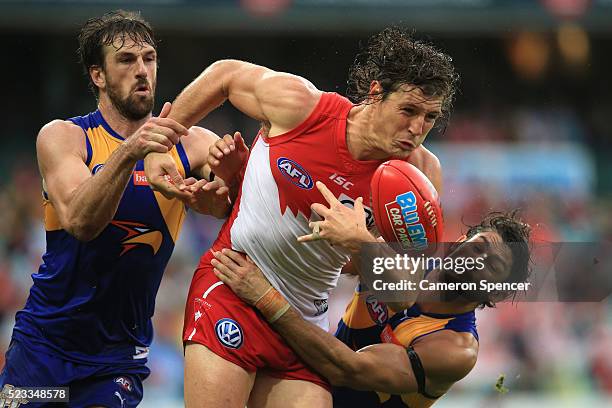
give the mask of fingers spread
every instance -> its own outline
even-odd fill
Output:
[[[326,218],[330,215],[332,211],[324,205],[319,203],[314,203],[311,205],[311,209],[315,212],[322,217]]]
[[[358,197],[355,202],[354,207],[355,210],[359,213],[365,213],[363,202],[363,197]]]
[[[332,192],[331,192],[323,182],[318,181],[317,180],[316,185],[318,189],[326,200],[330,205],[336,204],[340,203],[339,202]]]
[[[321,235],[313,234],[309,234],[307,235],[299,236],[297,239],[297,241],[301,243],[317,241],[323,239],[319,236]]]

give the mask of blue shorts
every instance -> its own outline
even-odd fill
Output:
[[[73,408],[84,408],[94,406],[99,406],[111,408],[127,408],[136,407],[143,398],[143,392],[142,381],[149,375],[149,370],[143,365],[125,369],[111,365],[87,365],[75,363],[51,355],[33,351],[29,349],[20,342],[13,340],[6,354],[6,364],[0,375],[0,391],[5,384],[10,384],[16,387],[38,386],[53,387],[69,387],[70,400],[67,406]],[[51,403],[37,403],[29,402],[26,407],[35,408],[65,406],[65,404]]]

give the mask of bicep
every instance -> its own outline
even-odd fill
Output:
[[[365,348],[356,353],[359,360],[356,372],[356,378],[353,378],[347,386],[362,390],[370,390],[392,394],[401,394],[413,392],[417,390],[417,383],[405,348],[394,344],[376,344]]]
[[[216,142],[219,138],[215,133],[205,128],[195,126],[190,128],[188,136],[183,136],[181,139],[181,143],[187,156],[192,173],[197,176],[209,180],[210,168],[207,163],[207,160],[210,146]]]
[[[83,132],[79,127],[52,122],[40,131],[36,144],[39,167],[46,191],[63,225],[66,219],[66,210],[74,192],[84,181],[91,177],[91,173],[85,163],[85,144]]]
[[[257,120],[270,124],[272,133],[279,134],[290,130],[294,128],[306,119],[314,108],[322,93],[312,83],[301,77],[287,73],[274,71],[264,67],[244,62],[239,69],[235,70],[224,85],[225,91],[231,103],[240,110]]]

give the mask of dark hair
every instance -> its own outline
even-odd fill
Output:
[[[103,46],[114,44],[114,41],[119,40],[119,48],[123,47],[126,40],[132,40],[134,43],[142,46],[147,44],[157,49],[153,31],[149,23],[141,17],[139,12],[135,12],[122,10],[117,10],[105,14],[102,16],[89,19],[83,26],[78,35],[79,46],[77,50],[80,62],[89,81],[89,86],[96,96],[98,95],[98,89],[92,81],[88,70],[93,66],[99,66],[104,68],[104,55]]]
[[[382,93],[383,99],[390,93],[396,91],[401,85],[410,84],[417,86],[428,97],[443,97],[442,111],[446,117],[450,111],[459,80],[459,76],[455,70],[450,56],[440,51],[430,44],[413,39],[409,33],[397,27],[390,27],[371,37],[366,48],[357,55],[349,72],[347,95],[357,103],[364,102],[368,97],[371,82],[375,80],[379,81],[383,89]]]
[[[470,226],[466,234],[468,240],[475,235],[484,231],[496,231],[501,237],[505,243],[511,243],[509,245],[512,255],[512,264],[510,273],[505,282],[512,283],[526,282],[530,274],[530,250],[529,239],[531,231],[529,224],[523,222],[518,215],[519,210],[514,210],[509,212],[492,212],[486,215],[479,225]],[[498,296],[498,301],[507,299],[516,295],[516,291],[507,291],[502,293],[496,292]],[[494,307],[495,303],[490,300],[481,303],[478,307]]]

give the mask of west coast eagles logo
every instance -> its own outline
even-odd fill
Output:
[[[128,251],[138,246],[147,245],[151,247],[154,255],[157,253],[163,240],[163,236],[161,232],[157,230],[155,230],[144,224],[134,222],[122,221],[112,221],[110,224],[127,232],[127,235],[122,239],[121,243],[123,248],[120,256],[124,255]]]

